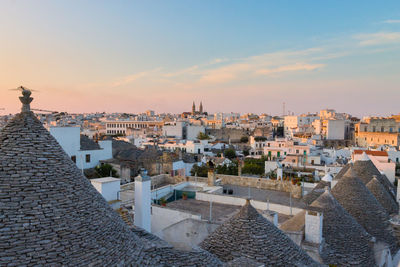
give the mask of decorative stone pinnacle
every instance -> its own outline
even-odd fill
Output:
[[[28,89],[22,86],[21,86],[17,89],[20,89],[22,92],[22,96],[19,97],[20,100],[23,105],[22,104],[21,112],[30,112],[30,103],[34,100],[32,99],[34,98],[30,97],[32,92]]]

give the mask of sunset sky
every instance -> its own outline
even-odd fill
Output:
[[[23,85],[40,91],[34,93],[33,108],[73,112],[140,112],[150,109],[160,112],[188,112],[194,99],[198,104],[202,99],[206,112],[245,112],[282,114],[282,103],[286,102],[286,109],[298,114],[328,108],[357,115],[388,115],[400,112],[400,1],[265,1],[202,0],[196,1],[147,0],[139,1],[41,1],[1,0],[0,8],[0,108],[6,108],[0,114],[19,112],[20,105],[17,97],[19,93],[7,89]]]

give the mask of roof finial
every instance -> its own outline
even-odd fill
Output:
[[[22,96],[19,97],[20,100],[23,105],[22,104],[21,112],[30,112],[30,103],[31,103],[33,99],[31,96],[30,98],[32,91],[22,86],[21,85],[18,89],[22,91]]]

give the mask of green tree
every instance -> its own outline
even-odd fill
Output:
[[[199,132],[197,136],[197,139],[202,140],[209,140],[210,138],[210,136],[205,133],[201,132]]]
[[[266,137],[262,136],[257,136],[253,139],[256,139],[254,140],[258,142],[261,141],[265,141],[268,139]]]
[[[238,168],[237,161],[233,161],[232,164],[226,165],[227,164],[217,166],[216,168],[216,172],[219,174],[234,175],[238,175]]]
[[[254,163],[245,163],[245,164],[242,170],[242,173],[250,174],[261,175],[264,173],[264,168],[258,164]]]
[[[195,176],[197,172],[197,176],[202,177],[207,177],[208,175],[208,167],[205,165],[201,165],[199,166],[195,164],[192,168],[190,172],[192,176]]]
[[[100,177],[109,177],[111,173],[112,177],[118,177],[117,172],[110,164],[102,164],[100,165],[95,167],[95,171],[97,172]]]
[[[243,143],[247,143],[249,139],[248,138],[247,136],[243,136],[240,138],[240,142]]]
[[[229,159],[233,159],[236,158],[236,153],[234,149],[233,148],[229,148],[224,151],[224,156]]]

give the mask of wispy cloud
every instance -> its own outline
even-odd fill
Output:
[[[400,32],[377,32],[379,33],[359,34],[354,36],[355,39],[359,40],[359,45],[364,46],[369,46],[384,45],[396,43],[400,43]]]
[[[263,75],[267,75],[280,73],[284,72],[303,71],[312,71],[324,67],[324,64],[309,64],[295,63],[297,64],[281,66],[276,68],[268,69],[261,69],[257,71],[257,74]]]
[[[289,75],[289,72],[306,71],[314,70],[322,67],[325,65],[314,62],[314,57],[321,56],[321,52],[325,49],[317,47],[303,50],[291,51],[278,51],[278,52],[262,54],[234,60],[222,66],[203,70],[199,82],[202,83],[224,83],[239,80],[243,80],[256,78],[263,74],[265,76],[274,74]]]
[[[383,21],[383,23],[392,24],[400,23],[400,19],[389,19],[391,20],[387,20]]]
[[[137,73],[129,75],[122,77],[111,83],[110,87],[118,87],[129,84],[144,77],[153,75],[161,70],[161,68],[157,68],[149,71],[144,71]]]

